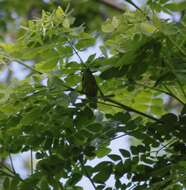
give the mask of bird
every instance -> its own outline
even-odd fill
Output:
[[[87,97],[90,101],[89,105],[91,105],[89,106],[96,109],[97,107],[97,99],[98,87],[96,81],[96,80],[90,69],[86,67],[82,71],[82,90],[83,92]]]

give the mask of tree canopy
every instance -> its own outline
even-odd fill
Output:
[[[186,188],[186,81],[185,73],[186,65],[186,19],[184,15],[186,5],[186,1],[174,2],[167,0],[148,0],[143,6],[139,6],[130,0],[123,1],[125,4],[117,4],[120,2],[103,0],[97,1],[35,1],[21,2],[17,0],[12,1],[2,0],[0,4],[0,15],[2,19],[0,25],[1,34],[0,53],[1,72],[8,73],[0,84],[0,156],[2,160],[0,166],[0,174],[2,181],[2,190],[81,190],[85,188],[78,184],[85,176],[90,182],[90,188],[98,190],[145,190],[181,190]],[[30,151],[31,162],[30,175],[24,178],[15,170],[12,155]],[[119,153],[113,153],[109,145],[116,139],[123,139],[123,143],[127,143],[125,137],[129,137],[130,141],[128,148],[118,147]],[[23,72],[26,76],[21,80],[17,80],[14,65],[19,65],[19,72]],[[180,15],[178,20],[162,18],[160,13],[165,13],[171,16]],[[100,159],[99,163],[94,166],[88,161]],[[105,183],[113,177],[112,187]],[[10,167],[5,163],[5,159],[10,159]],[[133,9],[129,9],[126,5],[130,5]],[[36,166],[32,162],[37,159]],[[99,53],[96,47],[99,46]]]

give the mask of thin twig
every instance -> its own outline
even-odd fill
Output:
[[[168,85],[163,84],[164,88],[165,88],[170,92],[166,93],[169,95],[170,93],[170,96],[174,98],[180,102],[181,104],[185,105],[185,103],[179,98],[175,95],[173,93],[167,86]]]
[[[4,174],[6,176],[13,178],[15,178],[15,175],[12,175],[2,170],[0,170],[0,173]]]
[[[130,135],[128,134],[122,134],[124,135],[120,135],[115,137],[111,139],[111,141],[124,137]]]
[[[14,59],[11,61],[14,61],[27,68],[39,74],[43,74],[43,73],[29,66],[20,60],[18,59]]]
[[[16,58],[12,58],[6,55],[2,54],[1,53],[2,56],[12,62],[14,61],[23,66],[34,72],[38,73],[39,74],[44,74],[42,72],[38,71],[35,69],[26,64],[21,60]]]
[[[159,149],[156,151],[156,157],[157,157],[160,151],[166,147],[177,141],[176,139],[172,139],[171,141],[164,145]],[[176,140],[176,141],[175,142],[175,140]]]
[[[177,49],[180,53],[182,55],[185,57],[186,57],[186,53],[173,41],[170,37],[165,35],[165,36],[169,41],[172,45],[175,45],[173,46],[177,48]]]
[[[15,174],[10,168],[3,164],[0,166],[0,167],[4,167],[7,171],[13,174]]]
[[[31,169],[31,175],[33,175],[33,152],[31,147],[30,153],[30,157],[31,161],[30,159]]]
[[[182,92],[184,97],[186,98],[186,93],[181,82],[179,81],[181,80],[177,80],[178,85],[180,88]]]
[[[82,65],[84,65],[86,68],[86,65],[83,60],[74,46],[67,36],[64,34],[64,35],[67,40],[67,41],[75,53],[79,59]]]
[[[13,178],[17,177],[20,181],[24,181],[17,173],[15,173],[6,166],[4,165],[1,166],[8,170],[11,174],[9,174],[6,171],[3,170],[0,170],[0,172],[4,173],[6,175]],[[11,175],[12,174],[12,175]]]
[[[125,134],[117,136],[111,139],[111,140],[115,140],[121,138],[125,136],[130,136],[134,133],[142,130],[141,129],[140,127],[139,129],[137,129],[133,131],[126,133],[125,131]]]
[[[10,152],[9,154],[9,158],[12,170],[15,175],[16,173],[14,166],[13,161],[11,154]]]
[[[95,186],[94,182],[90,176],[84,165],[83,161],[82,161],[80,157],[79,161],[83,170],[84,171],[87,178],[88,178],[95,190],[97,189],[96,184]]]
[[[132,112],[143,116],[159,123],[163,123],[163,121],[152,116],[137,110],[121,103],[117,101],[110,98],[105,97],[104,100],[105,101],[109,102],[118,106],[121,108],[122,108],[127,111],[130,112]]]
[[[134,7],[138,10],[143,13],[143,11],[131,0],[125,0],[125,1]]]
[[[136,5],[132,0],[125,0],[125,1],[134,7],[138,10],[145,16],[148,21],[150,21],[150,18],[145,14],[143,10]]]
[[[186,94],[184,89],[183,88],[182,82],[180,80],[176,73],[173,65],[171,65],[168,61],[164,63],[168,64],[167,65],[170,72],[175,76],[177,84],[179,85],[180,89],[182,92],[185,98],[186,98]]]
[[[166,94],[171,97],[175,98],[176,100],[182,104],[186,104],[184,102],[175,95],[169,90],[166,88],[168,91],[168,92],[164,90],[157,88],[148,86],[137,82],[135,82],[136,85],[143,86],[145,88],[147,88],[161,93]],[[164,86],[165,88],[165,85]]]

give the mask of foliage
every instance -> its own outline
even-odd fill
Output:
[[[174,190],[186,188],[186,104],[186,82],[185,78],[186,58],[186,42],[185,25],[186,21],[184,18],[178,23],[172,21],[161,19],[157,16],[161,10],[172,15],[172,11],[183,11],[185,7],[185,2],[175,3],[163,0],[155,1],[149,0],[144,11],[139,7],[133,12],[128,10],[105,21],[101,28],[97,26],[100,36],[96,36],[92,31],[86,31],[83,25],[78,25],[74,18],[68,9],[64,10],[59,7],[52,12],[42,11],[41,17],[27,22],[22,26],[16,34],[16,41],[11,43],[0,43],[0,62],[8,67],[10,63],[18,63],[30,71],[25,79],[20,81],[14,80],[7,86],[2,83],[0,94],[0,156],[4,159],[14,154],[30,151],[31,155],[35,154],[37,161],[35,169],[31,158],[31,173],[25,180],[16,172],[12,160],[9,168],[2,162],[0,169],[0,175],[4,180],[2,190],[23,190],[27,189],[46,190],[54,189],[69,190],[79,190],[84,189],[77,184],[86,176],[92,187],[97,190],[128,189],[147,189],[152,190],[157,189]],[[119,147],[119,154],[113,153],[109,145],[112,141],[127,136],[136,142],[127,148]],[[97,57],[94,51],[85,61],[81,55],[90,47],[94,46],[100,37],[103,42],[101,48],[102,56]],[[166,103],[164,99],[170,96],[182,110],[175,113],[170,109],[166,109]],[[97,158],[101,161],[94,167],[87,162]],[[114,180],[111,188],[106,182],[113,177]],[[82,82],[83,74],[86,81]],[[89,1],[85,6],[90,6]]]

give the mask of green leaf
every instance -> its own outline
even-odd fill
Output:
[[[143,22],[145,23],[141,23],[140,27],[141,27],[142,32],[144,32],[144,34],[150,34],[154,33],[157,29],[155,26],[147,22]]]
[[[37,64],[36,63],[35,69],[42,72],[48,72],[54,69],[57,65],[58,57],[57,56],[55,57],[49,58],[44,61],[42,61]]]
[[[168,3],[164,5],[164,8],[168,9],[172,11],[182,11],[186,9],[186,2],[182,1],[184,2],[176,3]]]
[[[101,158],[105,156],[111,152],[111,149],[106,147],[102,147],[96,151],[96,156],[99,158]]]
[[[178,120],[176,115],[172,113],[170,113],[163,115],[161,118],[161,119],[164,123],[168,125],[172,125],[176,124]]]
[[[97,183],[99,183],[104,184],[111,175],[112,173],[112,166],[113,168],[112,162],[104,161],[102,162],[101,162],[95,166],[94,170],[96,171],[94,172],[98,172],[93,178],[93,180]]]
[[[17,177],[14,177],[11,181],[9,190],[15,190],[17,187],[20,181],[21,180]]]
[[[114,16],[112,19],[113,20],[107,20],[105,24],[103,25],[102,26],[102,31],[106,33],[110,33],[114,31],[116,29],[117,29],[118,26],[120,22],[118,18]]]
[[[88,124],[92,122],[94,119],[95,118],[93,113],[91,109],[88,107],[86,107],[78,113],[77,116],[76,120],[78,128],[79,127],[83,127]]]
[[[102,171],[96,174],[93,178],[93,180],[97,183],[104,184],[109,178],[111,174],[109,170],[104,170],[106,171]]]
[[[118,155],[114,154],[111,154],[107,156],[109,157],[109,158],[114,161],[120,161],[121,159],[122,158]]]
[[[126,113],[122,112],[119,112],[115,114],[114,117],[115,120],[123,122],[124,124],[129,121],[129,120],[131,117],[129,113],[127,111]]]
[[[47,178],[45,176],[41,178],[40,183],[41,190],[50,190],[50,188],[48,184]]]
[[[119,149],[120,152],[124,158],[129,157],[130,157],[130,152],[124,149]]]
[[[97,172],[101,171],[106,170],[109,168],[111,168],[113,163],[109,161],[103,161],[99,163],[94,167],[94,171]]]
[[[64,12],[62,8],[60,7],[58,7],[55,12],[56,16],[60,17],[64,15]]]
[[[6,177],[3,182],[3,186],[4,190],[9,190],[10,185],[10,181],[8,177]]]
[[[68,180],[66,184],[72,186],[72,185],[76,185],[81,179],[82,178],[82,174],[80,173],[73,173],[73,174],[69,180]]]
[[[103,129],[103,126],[99,123],[93,123],[87,126],[87,128],[88,130],[94,133],[97,133]]]
[[[110,33],[114,31],[114,28],[112,24],[108,22],[106,23],[102,26],[102,31],[106,33]]]
[[[36,121],[41,117],[40,112],[41,114],[41,108],[39,107],[35,107],[37,108],[34,108],[30,111],[26,113],[21,121],[22,124],[25,125],[29,125]]]

